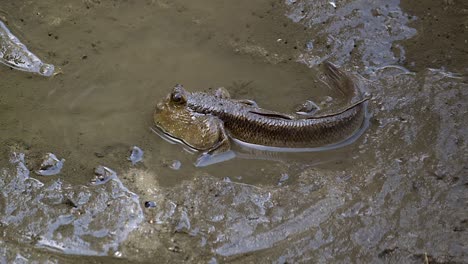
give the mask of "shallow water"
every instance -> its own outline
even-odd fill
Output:
[[[63,74],[48,78],[0,67],[0,137],[2,146],[0,193],[0,262],[81,262],[83,257],[92,262],[136,261],[141,262],[175,262],[342,263],[358,262],[385,263],[468,263],[467,205],[468,143],[467,73],[466,4],[461,1],[319,1],[189,1],[65,1],[59,5],[52,1],[11,1],[0,6],[0,14],[11,31],[34,53],[62,70]],[[197,156],[164,141],[150,130],[154,104],[167,94],[175,83],[182,83],[189,90],[203,90],[224,86],[236,97],[256,100],[262,107],[288,112],[307,98],[319,103],[334,98],[325,108],[331,109],[341,104],[339,94],[322,85],[320,72],[315,66],[325,58],[356,74],[365,88],[373,97],[369,105],[372,116],[369,128],[354,144],[335,150],[315,153],[246,153],[228,161],[201,168],[193,166]],[[60,174],[46,177],[33,174],[43,156],[49,151],[66,160]],[[90,183],[97,165],[104,165],[115,171],[118,177],[98,185]],[[145,151],[143,161],[133,166],[127,159],[134,145]],[[11,152],[25,153],[25,162],[10,163]]]

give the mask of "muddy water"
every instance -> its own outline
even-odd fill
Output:
[[[466,5],[461,1],[426,1],[420,3],[393,1],[222,1],[199,0],[195,1],[76,1],[5,2],[0,8],[9,28],[38,56],[60,68],[64,74],[46,78],[0,67],[0,135],[2,146],[0,189],[0,262],[24,261],[81,262],[84,257],[93,262],[137,261],[142,262],[238,263],[335,262],[432,263],[467,262],[467,139],[467,72]],[[324,106],[332,108],[340,104],[339,94],[322,85],[316,65],[327,59],[356,74],[364,88],[372,94],[370,128],[354,144],[337,150],[319,153],[268,155],[256,153],[243,153],[234,159],[204,168],[193,167],[196,156],[162,140],[150,130],[152,108],[177,83],[183,83],[188,90],[203,90],[224,86],[236,97],[254,99],[263,107],[289,112],[296,104],[310,98],[319,103],[331,100]],[[55,176],[41,177],[31,172],[47,151],[66,159],[62,172]],[[100,184],[89,184],[97,165],[110,167],[118,176]],[[132,166],[127,157],[133,144],[145,151],[143,163]],[[18,158],[10,159],[12,151],[25,153],[24,162]],[[179,170],[171,168],[175,160],[182,164]]]

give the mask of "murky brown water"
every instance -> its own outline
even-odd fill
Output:
[[[467,5],[462,1],[340,1],[213,1],[65,1],[57,4],[52,1],[5,1],[0,8],[9,28],[38,56],[62,69],[63,74],[48,78],[0,67],[0,137],[2,145],[0,196],[0,262],[81,262],[83,257],[92,262],[136,261],[140,262],[239,263],[351,263],[468,263],[467,149],[468,135],[467,35]],[[162,140],[150,130],[154,105],[178,82],[193,91],[224,86],[239,98],[253,99],[266,108],[287,112],[307,97],[321,103],[328,96],[335,98],[328,107],[339,104],[339,95],[320,85],[320,74],[314,66],[326,59],[358,74],[367,91],[373,93],[371,126],[356,143],[341,149],[321,153],[289,154],[253,159],[251,154],[200,169],[193,166],[196,156]],[[46,177],[27,172],[20,161],[10,165],[9,155],[14,151],[25,153],[25,166],[32,171],[42,154],[50,151],[67,160],[60,175]],[[117,172],[119,178],[100,185],[89,185],[96,165],[107,166]],[[132,166],[127,157],[133,144],[145,151],[143,164]],[[174,159],[182,162],[179,171],[169,168]],[[145,201],[154,201],[155,207],[145,208]]]

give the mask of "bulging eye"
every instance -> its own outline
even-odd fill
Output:
[[[174,93],[173,93],[171,97],[171,100],[176,103],[180,103],[181,104],[185,102],[185,98],[184,98],[183,94],[182,94],[178,92]]]
[[[175,102],[180,102],[182,100],[182,96],[178,93],[176,93],[172,96],[172,100]]]
[[[178,84],[173,88],[173,89],[170,95],[170,98],[171,102],[178,104],[183,104],[187,102],[187,93],[184,89],[182,85]]]

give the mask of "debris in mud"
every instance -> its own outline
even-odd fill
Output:
[[[176,160],[175,159],[169,167],[174,170],[178,170],[180,169],[182,164],[181,163],[180,161]]]
[[[43,176],[50,176],[58,174],[61,170],[65,161],[65,159],[63,159],[59,160],[53,153],[47,153],[43,158],[39,169],[34,172],[37,174]]]
[[[178,246],[172,246],[174,247],[170,247],[167,249],[175,253],[179,253],[182,252],[181,248]]]
[[[227,182],[232,182],[230,178],[228,177],[226,177],[222,179],[224,180],[222,181]]]
[[[188,216],[186,211],[182,211],[181,214],[180,218],[175,229],[176,232],[184,232],[188,233],[190,231],[191,227],[190,220]]]
[[[331,60],[338,64],[359,62],[368,67],[395,64],[405,60],[405,48],[393,43],[404,39],[408,39],[417,34],[416,30],[408,25],[411,19],[399,6],[399,1],[385,1],[381,0],[375,1],[314,1],[298,0],[292,4],[287,2],[288,8],[287,16],[294,22],[299,22],[306,27],[317,31],[313,36],[313,49],[309,49],[298,57],[299,61],[311,66],[317,65],[326,60]]]
[[[11,153],[10,161],[15,167],[11,169],[5,169],[0,172],[0,190],[1,204],[6,206],[0,206],[0,223],[2,223],[2,239],[21,245],[29,245],[33,247],[58,251],[67,254],[92,255],[107,255],[111,252],[116,252],[131,231],[138,227],[143,220],[143,215],[138,196],[127,189],[113,171],[105,167],[100,166],[98,172],[105,175],[113,174],[105,183],[90,185],[72,185],[60,180],[44,183],[30,176],[29,171],[24,165],[26,156],[22,153]],[[1,262],[6,259],[0,257]]]
[[[131,152],[130,157],[127,159],[132,162],[132,165],[134,165],[139,162],[142,161],[144,152],[143,151],[143,150],[136,146],[133,146]]]
[[[147,208],[152,208],[156,207],[156,203],[152,201],[145,201],[144,205],[146,209]]]
[[[94,152],[94,155],[99,158],[101,158],[105,157],[105,154],[101,152]]]
[[[43,63],[37,56],[30,52],[27,48],[17,37],[13,35],[2,21],[0,21],[0,62],[8,66],[18,70],[29,72],[36,73],[43,76],[50,76],[54,74],[54,65],[50,64]]]
[[[163,160],[162,165],[162,166],[167,167],[173,170],[179,170],[181,168],[182,164],[179,160]]]
[[[320,107],[312,101],[310,100],[306,100],[304,103],[296,107],[296,114],[310,116],[314,115],[316,112],[320,110]]]
[[[209,264],[217,264],[218,263],[215,257],[212,257],[208,263]]]
[[[92,180],[92,183],[95,184],[103,184],[107,182],[112,179],[116,178],[117,176],[116,172],[104,166],[100,165],[95,169],[95,171],[94,172],[96,177]]]
[[[284,185],[283,184],[289,179],[289,175],[286,173],[282,173],[281,176],[280,181],[279,179],[278,186]]]

